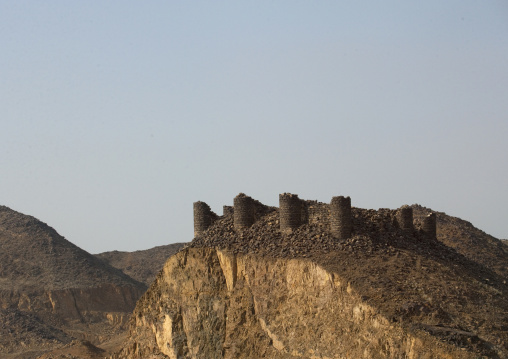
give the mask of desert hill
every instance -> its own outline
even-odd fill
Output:
[[[71,342],[72,337],[67,334],[63,331],[41,320],[36,314],[19,310],[15,308],[9,308],[7,309],[0,309],[0,353],[3,358],[29,358],[41,353],[44,349],[48,350],[54,347]]]
[[[196,238],[184,249],[169,259],[151,287],[138,302],[130,323],[130,333],[122,351],[115,354],[113,358],[303,358],[508,358],[508,288],[507,283],[508,247],[465,221],[436,212],[437,236],[432,236],[424,229],[423,219],[432,210],[413,204],[414,219],[410,229],[401,227],[400,211],[388,209],[370,210],[352,207],[351,211],[352,233],[348,238],[339,239],[331,232],[330,205],[313,201],[301,201],[303,223],[287,233],[281,230],[281,216],[287,213],[278,208],[256,205],[253,223],[238,229],[236,212],[228,209],[223,216],[199,213],[198,222],[209,224],[207,228],[199,227]]]
[[[176,253],[184,247],[186,243],[175,243],[167,245],[159,246],[150,249],[131,252],[115,251],[106,252],[94,255],[98,258],[112,266],[121,270],[127,275],[140,282],[144,283],[148,286],[152,283],[156,276],[163,266],[167,259]]]
[[[44,289],[61,290],[71,288],[92,287],[107,283],[124,286],[144,287],[121,271],[107,264],[60,236],[53,228],[31,216],[25,215],[10,209],[4,206],[0,206],[0,239],[1,243],[0,262],[0,289],[15,290]]]
[[[501,275],[508,278],[508,268],[505,264],[508,257],[508,252],[502,240],[496,238],[475,227],[469,222],[456,217],[450,216],[440,212],[436,212],[437,216],[439,231],[438,240],[473,261],[481,264]],[[412,205],[416,220],[419,220],[433,211],[429,209],[418,205]]]
[[[4,206],[0,206],[0,352],[2,357],[15,358],[29,358],[55,347],[69,344],[73,339],[87,339],[97,345],[107,342],[123,331],[129,316],[136,302],[146,289],[146,285],[135,280],[68,241],[57,233],[53,228],[35,218],[12,210]]]

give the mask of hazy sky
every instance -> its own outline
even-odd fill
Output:
[[[329,202],[334,195],[351,195],[353,206],[365,208],[396,207],[414,202],[467,220],[498,239],[508,237],[508,2],[502,1],[112,1],[0,1],[0,204],[41,219],[75,244],[91,252],[144,249],[175,242],[191,241],[193,234],[192,203],[198,200],[206,201],[219,215],[240,191],[268,205],[278,205],[278,193],[293,192],[304,198]]]

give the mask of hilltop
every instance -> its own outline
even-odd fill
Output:
[[[0,253],[0,289],[11,290],[37,290],[42,289],[61,290],[71,288],[82,288],[98,286],[106,282],[117,285],[144,288],[141,284],[119,270],[107,264],[60,236],[53,228],[33,217],[15,211],[0,205],[0,238],[2,249]]]
[[[129,338],[115,358],[162,358],[190,355],[197,358],[275,358],[326,357],[382,358],[403,357],[508,358],[508,288],[507,284],[508,248],[500,241],[460,219],[416,205],[405,208],[411,215],[409,225],[401,217],[402,209],[350,209],[351,233],[345,238],[338,238],[332,230],[331,205],[314,201],[294,201],[295,211],[254,203],[251,211],[235,204],[234,209],[225,207],[223,216],[216,215],[201,201],[194,206],[196,238],[184,249],[170,259],[151,287],[138,303],[132,317]],[[435,234],[430,231],[425,218],[435,218]],[[289,230],[283,229],[283,220],[294,227]],[[287,221],[288,214],[296,214],[293,221]]]

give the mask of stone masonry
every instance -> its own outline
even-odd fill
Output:
[[[232,206],[224,205],[223,208],[223,214],[224,216],[228,216],[233,215],[234,211],[234,208]]]
[[[254,202],[252,198],[241,193],[234,198],[234,226],[235,230],[242,230],[248,228],[253,224],[255,219],[254,212]]]
[[[414,228],[413,223],[413,212],[412,208],[406,205],[400,207],[398,213],[398,222],[401,229],[407,231],[413,231]]]
[[[194,202],[193,206],[194,216],[194,236],[197,237],[209,227],[217,217],[216,215],[205,202],[200,201]]]
[[[281,232],[290,232],[302,224],[302,203],[297,194],[284,193],[279,195],[279,206],[280,224],[280,228]]]
[[[304,225],[318,226],[329,232],[334,239],[341,240],[349,239],[361,232],[361,228],[356,228],[358,220],[356,213],[353,217],[353,210],[350,197],[338,196],[332,197],[330,204],[323,203],[316,201],[305,201],[300,199],[297,194],[285,193],[279,195],[278,226],[281,234],[290,234],[297,228]],[[237,231],[242,231],[251,227],[254,223],[267,214],[277,209],[267,206],[240,192],[234,199],[234,206],[223,206],[223,217],[217,216],[206,203],[199,201],[194,203],[194,234],[196,238],[209,228],[217,219],[229,217],[233,220],[232,227]],[[384,233],[393,228],[399,228],[407,233],[420,233],[430,239],[437,239],[437,227],[436,214],[432,213],[421,219],[421,226],[413,224],[413,208],[405,205],[396,210],[385,209],[381,208],[377,211],[373,210],[366,210],[373,213],[371,220],[379,233]]]
[[[330,205],[330,228],[333,235],[339,239],[346,239],[351,237],[352,231],[351,201],[350,197],[337,196],[332,198]]]
[[[425,234],[426,235],[431,238],[435,239],[437,236],[437,231],[436,214],[434,213],[430,213],[429,215],[423,218],[422,229]]]

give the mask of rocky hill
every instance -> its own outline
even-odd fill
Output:
[[[434,358],[508,358],[508,288],[507,284],[508,248],[499,241],[460,219],[437,213],[437,239],[424,230],[423,219],[431,210],[413,205],[414,225],[410,230],[401,227],[399,211],[387,209],[371,210],[351,208],[352,233],[348,238],[338,239],[330,230],[330,205],[306,200],[302,205],[306,211],[321,214],[288,232],[280,231],[281,212],[279,208],[257,206],[254,224],[241,230],[235,227],[236,216],[229,209],[224,216],[203,215],[204,221],[214,222],[196,237],[188,247],[169,259],[151,287],[139,301],[131,319],[129,336],[122,350],[112,358]]]
[[[185,243],[176,243],[167,245],[159,246],[150,249],[131,252],[113,251],[96,254],[95,256],[112,266],[123,271],[125,274],[138,281],[144,283],[148,286],[153,282],[156,276],[163,266],[167,259],[176,253],[184,247]]]
[[[0,355],[6,358],[29,358],[55,347],[66,345],[76,339],[86,339],[98,345],[109,341],[124,330],[124,326],[136,302],[146,289],[146,285],[131,278],[122,272],[74,245],[61,236],[52,228],[33,217],[19,213],[4,206],[0,207]]]

